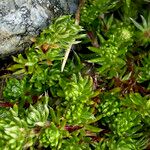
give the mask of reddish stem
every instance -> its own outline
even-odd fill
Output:
[[[70,132],[73,132],[82,128],[83,127],[77,126],[73,126],[69,125],[71,126],[67,125],[65,126],[65,130],[66,130]]]
[[[0,102],[0,107],[13,107],[14,104],[7,102]]]

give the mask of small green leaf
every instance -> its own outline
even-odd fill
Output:
[[[107,24],[108,30],[110,28],[114,18],[113,14],[108,18]]]
[[[131,18],[130,17],[131,20],[134,24],[139,30],[144,31],[144,29],[141,25]]]
[[[85,127],[85,131],[86,130],[93,132],[99,133],[100,132],[104,130],[99,128],[98,128],[94,126],[89,125],[85,125],[84,129]]]
[[[131,0],[126,0],[126,4],[128,8],[129,6],[130,8]]]
[[[127,74],[120,80],[125,81],[129,80],[129,79],[131,76],[132,72],[131,72]]]
[[[137,105],[142,106],[143,104],[143,100],[141,99],[143,99],[139,93],[134,93],[133,95],[132,92],[129,96],[132,102]]]
[[[54,109],[50,107],[51,108],[49,108],[52,121],[52,122],[57,123],[57,119]]]
[[[104,116],[100,115],[98,116],[94,119],[90,121],[89,119],[88,124],[91,124],[96,122],[100,120],[100,119]]]
[[[97,33],[97,35],[99,39],[102,44],[106,42],[106,41],[103,36],[99,33]],[[89,47],[89,49],[95,52],[95,50],[98,51],[96,49],[94,50]]]
[[[100,48],[92,47],[88,47],[88,49],[94,52],[99,54],[99,52],[100,54],[102,50]]]
[[[146,19],[141,15],[143,26],[146,30],[148,27]]]

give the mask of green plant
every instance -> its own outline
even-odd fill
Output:
[[[140,82],[149,81],[150,79],[150,75],[149,77],[150,71],[149,72],[150,65],[149,61],[150,63],[149,59],[150,61],[150,53],[148,54],[146,54],[148,55],[144,57],[141,61],[141,65],[137,66],[138,70],[139,70],[138,81]]]
[[[147,21],[141,14],[142,24],[141,26],[138,22],[137,22],[131,18],[130,18],[134,24],[140,31],[138,31],[137,35],[140,40],[143,44],[143,45],[147,45],[150,41],[150,15],[149,13]]]
[[[17,57],[13,57],[14,64],[7,68],[13,74],[8,74],[3,77],[7,77],[6,85],[3,90],[3,100],[0,101],[0,149],[9,150],[45,149],[60,150],[94,150],[143,150],[149,148],[150,136],[150,75],[149,71],[150,65],[149,36],[148,38],[149,22],[149,16],[147,12],[149,1],[139,0],[135,1],[125,0],[118,0],[114,1],[110,0],[86,0],[81,10],[81,18],[80,23],[83,27],[76,23],[79,16],[77,15],[76,21],[69,16],[62,16],[57,19],[35,39],[35,43],[23,54],[19,54]],[[142,22],[142,26],[141,24],[139,16],[141,16]],[[67,61],[66,66],[63,60]],[[71,54],[67,57],[69,51]]]
[[[96,58],[92,58],[89,62],[93,62],[99,64],[100,66],[98,69],[98,71],[102,74],[104,74],[111,78],[114,76],[118,76],[119,73],[122,72],[123,67],[126,65],[125,58],[126,60],[126,54],[128,50],[128,47],[131,45],[132,41],[132,35],[133,35],[132,31],[132,27],[131,27],[116,25],[115,27],[116,29],[113,28],[112,31],[109,32],[112,34],[108,35],[108,40],[103,42],[101,47],[95,48],[97,47],[89,47],[90,50],[96,53]],[[111,72],[110,70],[111,67]]]

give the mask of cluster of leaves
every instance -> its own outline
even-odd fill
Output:
[[[12,57],[15,63],[7,69],[13,73],[9,76],[3,92],[4,100],[0,102],[0,148],[8,150],[34,149],[81,150],[87,149],[106,150],[108,149],[113,150],[138,150],[145,149],[149,146],[150,136],[150,67],[150,13],[144,8],[150,2],[142,0],[138,1],[122,0],[101,0],[87,0],[81,10],[81,24],[85,30],[81,26],[76,24],[74,19],[69,16],[61,16],[56,20],[35,39],[33,46],[28,49],[25,54],[20,54],[16,57]],[[71,54],[63,71],[61,69],[62,62],[65,56],[65,52],[72,47]],[[72,46],[81,42],[83,42],[78,47]]]

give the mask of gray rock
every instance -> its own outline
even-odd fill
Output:
[[[63,14],[71,14],[75,13],[78,4],[78,0],[0,0],[0,57],[2,57],[12,53],[16,53],[18,50],[22,50],[26,47],[31,43],[30,38],[38,34],[40,30],[44,28],[50,23],[52,19],[59,16]]]

